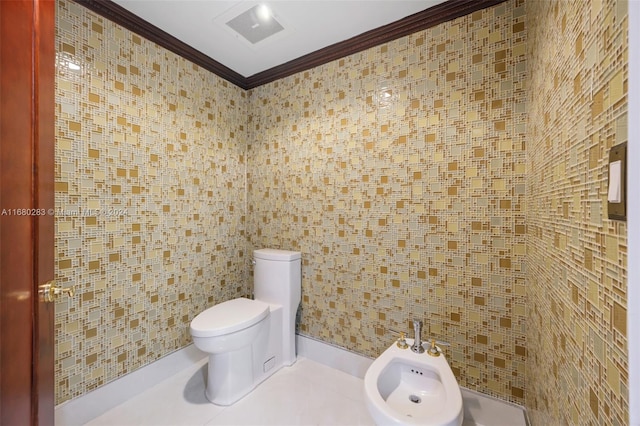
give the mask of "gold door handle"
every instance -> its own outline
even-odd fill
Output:
[[[66,293],[69,297],[73,297],[75,293],[75,286],[67,287],[63,287],[57,286],[55,280],[52,280],[40,286],[39,294],[43,301],[48,302],[53,302],[57,300],[61,294]]]

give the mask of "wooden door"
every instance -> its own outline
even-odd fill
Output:
[[[39,286],[54,279],[54,238],[54,145],[55,5],[53,0],[0,0],[0,425],[53,424],[54,392],[53,364],[54,360],[53,303],[44,304],[38,296]]]

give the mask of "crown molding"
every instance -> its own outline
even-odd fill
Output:
[[[350,39],[326,47],[301,57],[246,78],[248,88],[253,88],[327,63],[394,40],[413,33],[433,27],[440,24],[504,2],[506,0],[450,0],[397,21],[361,34]]]
[[[113,22],[154,43],[198,65],[235,85],[244,89],[248,89],[245,77],[185,43],[129,11],[111,0],[74,0],[75,2]]]
[[[245,77],[139,17],[111,0],[73,0],[77,3],[115,23],[179,55],[243,89],[248,90],[303,71],[325,64],[329,62],[440,24],[504,2],[505,0],[450,0],[389,24],[364,33],[347,40],[331,45],[283,64],[258,73],[249,77]]]

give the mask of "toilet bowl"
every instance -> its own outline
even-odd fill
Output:
[[[190,329],[194,343],[200,350],[209,354],[208,379],[205,393],[208,400],[219,405],[230,405],[238,400],[254,387],[254,367],[252,345],[260,339],[260,345],[264,345],[264,338],[269,330],[270,308],[268,304],[244,298],[238,298],[221,303],[202,312],[192,321]]]
[[[195,346],[209,355],[205,395],[210,402],[219,405],[231,405],[243,397],[282,367],[291,365],[296,361],[295,340],[295,321],[297,309],[301,298],[301,254],[297,252],[271,249],[254,250],[254,292],[256,299],[238,298],[219,303],[198,314],[190,323],[190,332]]]
[[[441,353],[437,356],[431,356],[428,351],[421,353],[415,353],[408,349],[399,348],[395,343],[374,361],[366,372],[364,381],[366,405],[371,415],[377,425],[461,426],[463,419],[463,409],[461,391],[445,356]],[[409,346],[413,343],[413,339],[407,339]]]

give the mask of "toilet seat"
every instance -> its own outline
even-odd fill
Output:
[[[200,313],[192,321],[190,327],[191,335],[195,337],[210,337],[219,336],[232,333],[249,327],[261,321],[269,315],[269,304],[260,301],[243,298],[236,298],[213,306]]]

